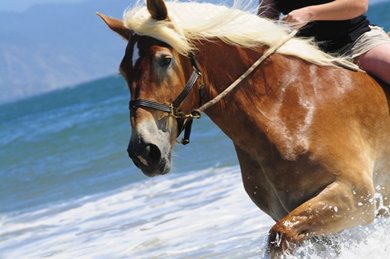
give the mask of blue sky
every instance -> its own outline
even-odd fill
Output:
[[[34,5],[44,3],[55,3],[78,2],[82,2],[85,0],[1,0],[0,6],[0,10],[12,11],[16,11],[20,12],[25,10]],[[130,3],[131,0],[129,0]]]
[[[34,5],[42,3],[52,3],[57,2],[55,3],[74,2],[81,2],[86,0],[1,0],[0,6],[0,10],[15,11],[16,11],[20,12],[25,10]],[[370,4],[379,2],[390,1],[390,0],[369,0]],[[134,0],[129,0],[129,4],[132,1]],[[223,2],[223,0],[220,1]]]

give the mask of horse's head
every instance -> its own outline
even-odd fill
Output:
[[[148,176],[154,176],[168,173],[171,167],[171,151],[175,144],[177,136],[182,130],[188,120],[178,115],[183,112],[188,114],[193,107],[197,98],[195,91],[191,91],[183,100],[177,100],[192,71],[191,63],[189,59],[180,55],[170,46],[158,40],[149,37],[137,35],[125,27],[122,21],[98,14],[111,29],[128,41],[128,43],[124,57],[120,65],[120,71],[128,83],[131,95],[130,110],[130,118],[132,133],[128,148],[128,154],[135,164]],[[147,6],[152,18],[156,20],[169,20],[163,0],[147,0]],[[133,50],[138,50],[138,58],[133,64]]]

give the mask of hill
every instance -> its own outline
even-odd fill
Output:
[[[119,0],[101,1],[89,0],[83,3],[59,4],[46,4],[35,6],[22,13],[12,12],[0,12],[0,102],[7,101],[47,91],[68,85],[72,85],[116,73],[125,46],[125,42],[116,37],[108,30],[99,18],[95,15],[96,11],[101,11],[111,16],[120,17],[130,1]]]

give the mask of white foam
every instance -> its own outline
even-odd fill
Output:
[[[2,215],[0,234],[0,258],[40,258],[44,257],[65,258],[181,258],[185,257],[224,258],[257,258],[263,255],[266,245],[267,233],[273,222],[270,218],[256,208],[244,192],[238,166],[224,169],[209,169],[184,175],[172,175],[156,178],[137,184],[132,184],[121,190],[50,207],[46,209],[19,215]],[[368,227],[356,228],[334,236],[332,244],[339,247],[338,253],[341,258],[363,258],[369,255],[373,258],[385,258],[386,252],[390,247],[390,240],[386,234],[390,228],[384,219]],[[324,255],[329,257],[335,254],[331,245],[319,250],[315,244],[308,242],[297,255],[310,254],[312,258]]]

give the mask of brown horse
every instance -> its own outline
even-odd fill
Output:
[[[293,38],[262,63],[227,96],[209,108],[205,112],[233,142],[239,159],[245,189],[254,203],[277,222],[269,232],[269,250],[272,257],[291,250],[303,240],[315,236],[336,232],[355,226],[372,222],[377,213],[385,214],[389,205],[390,187],[388,172],[390,165],[389,152],[390,120],[388,102],[381,86],[363,71],[353,71],[335,66],[335,62],[347,64],[345,60],[332,57],[320,51],[310,41]],[[208,4],[186,3],[166,3],[162,0],[147,0],[147,7],[137,7],[126,13],[123,20],[118,20],[99,14],[109,27],[129,42],[119,69],[127,81],[131,94],[131,120],[132,134],[128,151],[135,164],[148,176],[164,174],[170,170],[171,152],[178,135],[199,114],[192,112],[201,105],[214,98],[243,73],[269,48],[275,45],[287,36],[287,28],[246,12]],[[375,192],[379,192],[384,198],[385,209],[379,211],[376,207]],[[132,59],[134,50],[138,52],[138,59],[133,63]]]

